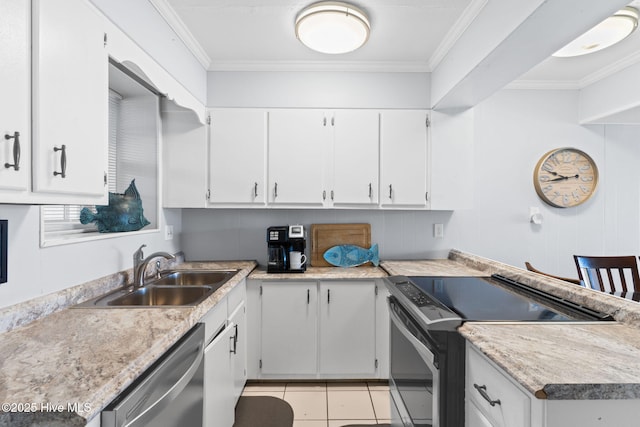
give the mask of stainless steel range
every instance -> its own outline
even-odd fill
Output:
[[[390,335],[390,388],[392,407],[392,427],[464,427],[465,342],[455,329],[466,321],[494,321],[565,322],[613,320],[610,316],[550,295],[502,276],[494,275],[490,277],[415,277],[395,276],[385,279],[391,295],[388,300],[391,320]]]

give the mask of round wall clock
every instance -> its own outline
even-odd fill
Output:
[[[598,181],[598,172],[596,164],[591,157],[582,151],[574,148],[558,148],[548,152],[541,157],[536,166],[533,175],[534,187],[539,197],[545,202],[554,207],[565,208],[581,205],[595,193]]]

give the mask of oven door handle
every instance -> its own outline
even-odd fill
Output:
[[[398,316],[393,309],[389,309],[390,318],[395,325],[402,334],[412,345],[416,349],[418,353],[421,357],[428,365],[431,371],[435,372],[437,369],[435,365],[435,359],[434,354],[430,351],[428,347],[426,346],[409,331]]]

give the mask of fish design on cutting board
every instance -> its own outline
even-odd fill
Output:
[[[338,245],[330,248],[324,252],[323,257],[327,262],[335,266],[344,267],[355,267],[370,262],[375,266],[379,265],[378,245],[374,244],[369,250],[355,245]]]
[[[93,213],[89,208],[82,208],[80,215],[80,221],[83,225],[95,221],[99,232],[103,233],[112,232],[125,232],[138,230],[151,223],[143,216],[142,200],[133,179],[128,187],[123,194],[109,192],[109,204],[106,206],[96,206],[97,213]]]

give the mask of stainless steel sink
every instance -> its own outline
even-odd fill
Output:
[[[173,286],[156,286],[152,285],[139,288],[129,293],[107,301],[105,305],[112,306],[188,306],[196,305],[214,292],[214,288],[210,286],[183,286],[179,287]]]
[[[168,270],[160,273],[160,278],[156,279],[152,279],[147,282],[154,285],[187,286],[217,285],[224,283],[236,274],[238,270]]]
[[[237,270],[169,270],[161,273],[159,278],[149,280],[145,286],[138,288],[126,287],[76,305],[72,308],[133,308],[194,306],[205,300],[210,295],[221,287],[239,271]]]

